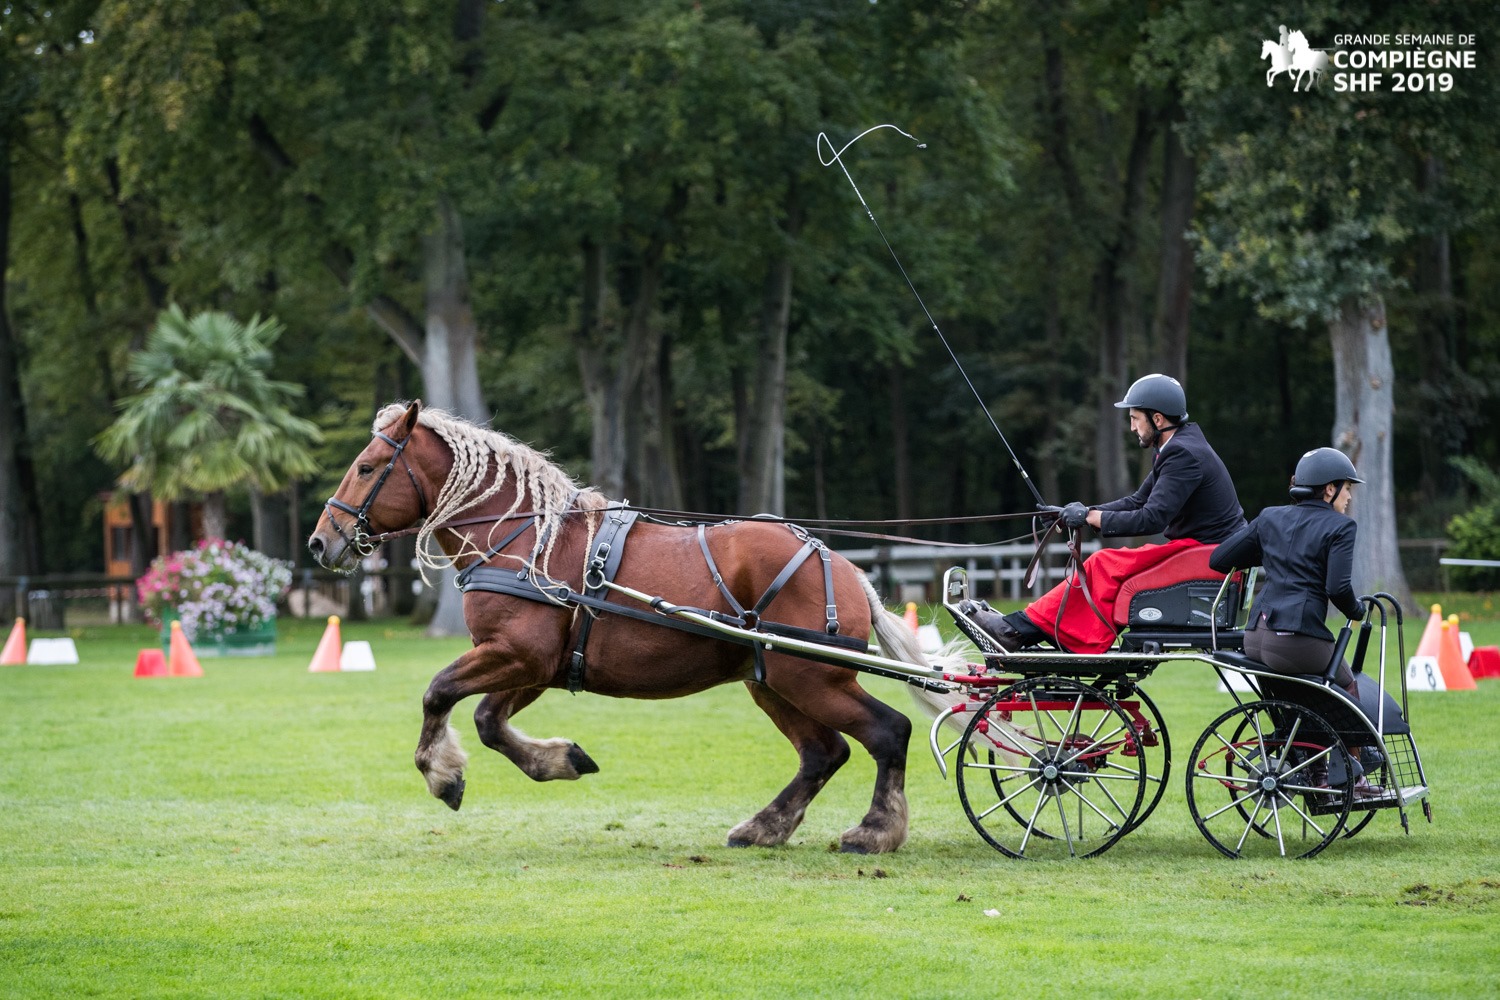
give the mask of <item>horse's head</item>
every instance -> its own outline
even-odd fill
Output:
[[[330,497],[307,544],[314,558],[326,568],[347,567],[374,550],[370,536],[406,528],[425,518],[429,512],[427,490],[423,485],[413,451],[419,446],[413,443],[422,403],[415,401],[393,422],[378,430],[346,472],[336,492]]]
[[[1261,59],[1272,57],[1280,47],[1277,42],[1270,40],[1263,40],[1263,44],[1260,56]]]
[[[1287,46],[1288,52],[1294,52],[1311,48],[1304,34],[1300,29],[1292,32],[1288,39]]]

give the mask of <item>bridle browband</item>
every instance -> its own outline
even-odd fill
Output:
[[[371,527],[368,514],[399,458],[417,494],[421,520],[429,515],[425,494],[409,463],[403,456],[404,449],[411,440],[410,433],[399,442],[378,430],[373,436],[391,446],[394,452],[371,490],[359,508],[355,508],[335,497],[330,497],[325,503],[325,512],[335,531],[344,542],[362,556],[369,556],[379,543],[371,535]],[[347,536],[333,515],[333,509],[353,516],[353,537]]]

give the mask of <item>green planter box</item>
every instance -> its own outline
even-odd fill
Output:
[[[268,656],[275,654],[277,634],[275,617],[252,629],[242,629],[224,633],[200,634],[192,643],[193,651],[201,658]],[[171,623],[177,619],[177,615],[169,609],[164,616],[161,634],[162,648],[170,655]]]

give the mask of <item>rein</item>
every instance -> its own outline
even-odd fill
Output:
[[[837,526],[938,525],[986,523],[1031,518],[1043,518],[1054,513],[1054,508],[1045,508],[1041,514],[1028,512],[931,518],[909,518],[868,520],[846,519],[790,519],[774,514],[758,514],[751,517],[648,507],[632,507],[634,511],[659,524],[689,527],[754,520],[816,530],[820,533],[881,541],[958,549],[978,548],[995,543],[955,543]],[[419,521],[426,519],[429,509],[423,489],[403,453],[412,435],[398,442],[378,430],[373,436],[391,446],[394,452],[359,508],[332,496],[325,503],[325,513],[338,536],[362,556],[368,556],[383,542],[421,532],[421,525],[372,534],[368,514],[399,459],[416,491],[420,510]],[[506,540],[513,540],[531,519],[552,513],[564,516],[588,510],[569,503],[560,511],[533,510],[501,514],[477,515],[445,522],[434,529],[456,532],[461,527],[517,521],[523,522]],[[1054,521],[1041,536],[1028,574],[1033,574],[1046,539],[1060,522]],[[335,510],[353,516],[352,538],[332,515]],[[1038,536],[1036,523],[1030,532],[1004,540],[1010,542]],[[493,549],[477,562],[483,564],[495,553]]]
[[[844,519],[790,519],[776,515],[760,514],[752,517],[645,507],[631,507],[656,523],[682,527],[752,520],[809,527],[823,534],[960,549],[982,547],[993,543],[957,543],[866,531],[838,529],[835,525],[883,526],[888,525],[939,525],[994,522],[1039,517],[1030,512],[938,518],[866,520]],[[544,515],[547,511],[533,510],[501,515],[479,515],[446,522],[436,529],[454,531],[460,527],[532,518]],[[421,527],[414,525],[407,528],[361,536],[368,545],[375,546],[389,540],[417,533]],[[1035,535],[1034,531],[1005,540],[1015,542]],[[587,510],[571,506],[560,512],[564,515]],[[330,499],[339,509],[357,513],[345,505]]]

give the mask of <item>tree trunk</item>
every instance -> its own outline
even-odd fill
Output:
[[[8,265],[11,212],[11,153],[9,136],[0,134],[0,575],[24,575],[39,572],[42,567],[42,551],[40,543],[41,517],[33,464],[30,455],[26,410],[21,388],[19,348],[9,322],[5,283]]]
[[[1143,98],[1139,98],[1135,129],[1128,157],[1123,195],[1113,238],[1105,248],[1096,273],[1095,300],[1099,321],[1098,423],[1096,429],[1096,464],[1095,485],[1099,501],[1108,501],[1131,491],[1120,414],[1114,406],[1128,387],[1128,327],[1125,319],[1129,301],[1128,272],[1135,245],[1136,214],[1144,198],[1147,161],[1154,134],[1154,121]]]
[[[286,487],[286,527],[289,540],[289,556],[294,568],[301,566],[304,547],[299,515],[300,497],[300,490],[297,482],[294,478]]]
[[[185,550],[191,547],[194,541],[194,535],[190,505],[184,501],[171,501],[168,506],[167,542],[166,551],[170,553]]]
[[[252,545],[258,551],[277,559],[289,559],[298,543],[297,535],[288,533],[289,523],[285,508],[287,502],[285,493],[266,494],[252,486],[251,491]]]
[[[1463,446],[1462,422],[1453,411],[1462,404],[1444,391],[1452,382],[1457,359],[1451,242],[1448,232],[1440,230],[1417,241],[1414,287],[1416,298],[1415,318],[1422,350],[1417,351],[1428,417],[1417,422],[1420,461],[1420,492],[1429,502],[1452,492],[1455,474],[1447,459]],[[1421,189],[1428,198],[1436,198],[1443,179],[1441,162],[1429,155],[1422,164]]]
[[[1338,318],[1329,323],[1334,365],[1336,411],[1332,444],[1350,457],[1366,483],[1358,488],[1352,511],[1358,522],[1353,584],[1360,593],[1383,591],[1393,594],[1411,614],[1416,608],[1401,565],[1397,537],[1392,455],[1393,392],[1394,372],[1383,300],[1378,298],[1368,305],[1346,301]]]
[[[616,266],[618,285],[612,289],[605,247],[588,237],[581,242],[584,284],[579,326],[574,337],[582,385],[591,413],[592,484],[613,498],[670,505],[681,498],[680,476],[675,459],[669,347],[656,314],[668,238],[688,200],[688,187],[675,184],[658,222],[637,259]]]
[[[390,575],[388,579],[389,613],[398,616],[408,616],[412,614],[416,602],[413,592],[413,572],[412,565],[415,554],[414,536],[409,535],[391,540],[386,547]]]
[[[1153,349],[1158,362],[1155,370],[1168,373],[1188,385],[1188,348],[1191,301],[1194,271],[1194,252],[1186,234],[1192,223],[1195,197],[1196,163],[1184,149],[1175,129],[1169,126],[1164,137],[1164,160],[1161,202],[1161,246],[1156,308],[1152,334]]]
[[[202,505],[203,518],[202,525],[204,538],[227,540],[227,515],[225,494],[220,490],[204,494]]]
[[[425,391],[424,404],[444,409],[480,424],[488,423],[490,415],[484,404],[477,373],[477,331],[468,287],[462,221],[446,196],[440,200],[434,226],[423,239],[425,302],[425,330],[421,368]]]
[[[671,509],[681,509],[682,495],[671,373],[671,340],[660,330],[654,315],[646,321],[658,328],[646,340],[653,343],[654,364],[645,366],[637,387],[637,402],[632,423],[632,466],[627,471],[627,484],[635,483],[631,495],[641,497],[641,503]]]
[[[363,590],[367,577],[362,561],[356,563],[347,579],[348,587],[347,598],[345,610],[345,619],[349,621],[367,621],[369,616],[366,610]]]
[[[268,550],[267,519],[267,513],[264,506],[264,496],[258,488],[250,486],[250,505],[252,525],[251,547],[256,551],[267,554],[271,554]]]
[[[489,414],[484,405],[477,372],[477,332],[467,282],[462,223],[451,202],[444,196],[440,201],[434,225],[423,240],[426,323],[421,367],[425,405],[438,407],[481,424],[488,424]],[[425,633],[430,636],[468,635],[462,609],[462,594],[452,585],[454,570],[441,571],[434,590],[437,604]]]
[[[789,322],[793,283],[793,272],[789,246],[771,262],[767,275],[755,355],[755,389],[744,408],[746,419],[740,426],[742,464],[740,470],[739,512],[785,514],[785,421]],[[789,194],[787,216],[782,226],[788,239],[794,239],[800,229],[799,208]]]
[[[625,472],[628,456],[623,412],[625,400],[612,356],[614,311],[611,307],[605,247],[587,238],[582,242],[583,276],[579,329],[574,336],[582,386],[590,410],[591,426],[591,478],[593,485],[613,499],[625,495]]]
[[[1064,398],[1061,384],[1063,367],[1056,362],[1047,364],[1046,399],[1054,401],[1059,405],[1043,407],[1041,442],[1043,446],[1037,450],[1038,484],[1041,494],[1049,503],[1060,504],[1068,501],[1061,493],[1061,476],[1057,438],[1060,433],[1059,409]],[[1058,279],[1060,269],[1059,254],[1054,241],[1044,241],[1046,265],[1042,281],[1044,302],[1043,328],[1044,332],[1042,349],[1049,352],[1058,351],[1063,341],[1063,327]]]
[[[140,195],[124,198],[117,160],[110,158],[104,162],[105,175],[115,202],[132,268],[140,280],[154,313],[166,307],[168,296],[168,285],[158,275],[163,261],[165,240],[156,240],[157,246],[148,250],[151,235],[143,230],[154,229],[159,217],[152,206]]]

